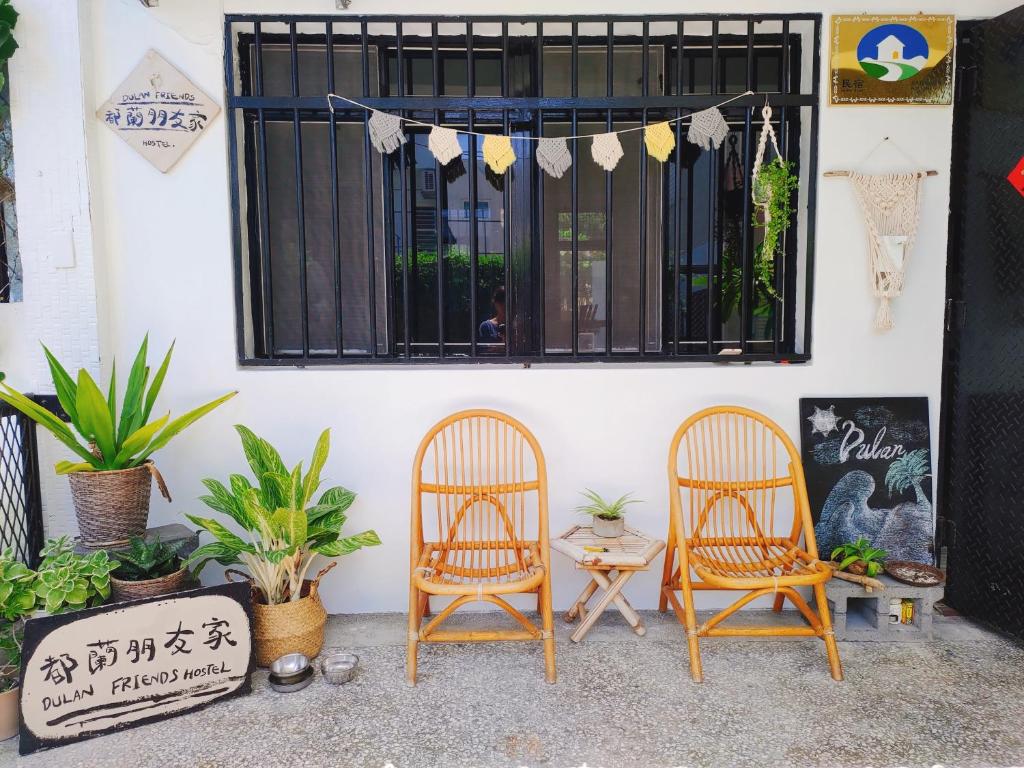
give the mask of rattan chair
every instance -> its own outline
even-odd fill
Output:
[[[536,640],[544,643],[546,679],[555,683],[555,669],[545,460],[537,440],[521,423],[504,414],[489,410],[466,410],[447,417],[432,428],[421,442],[415,459],[412,482],[411,555],[407,681],[415,685],[419,642],[463,642],[509,640]],[[456,609],[475,601],[489,602],[504,609],[521,628],[480,631],[438,628]],[[501,596],[535,592],[541,628]],[[424,625],[424,617],[430,615],[430,596],[455,598]]]
[[[833,576],[830,566],[819,561],[800,456],[789,437],[779,426],[761,414],[738,406],[706,408],[687,419],[674,434],[669,453],[670,519],[659,609],[665,611],[669,601],[687,634],[692,678],[699,683],[703,678],[698,638],[720,636],[818,636],[824,640],[833,679],[842,681],[842,670],[823,585]],[[790,600],[810,626],[724,627],[719,625],[738,610],[760,596],[774,596],[773,610],[780,611],[786,598]],[[736,590],[746,593],[727,608],[698,626],[694,608],[693,590]],[[795,588],[811,586],[818,611],[813,610]],[[785,528],[788,510],[794,514],[789,536],[776,535],[776,523]]]

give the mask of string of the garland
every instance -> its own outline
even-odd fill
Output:
[[[372,113],[367,122],[370,140],[380,154],[390,154],[407,141],[403,127],[405,123],[431,129],[427,146],[442,165],[446,165],[462,155],[458,133],[483,137],[482,152],[485,162],[496,174],[503,174],[517,159],[512,141],[532,141],[538,143],[535,153],[536,160],[543,170],[554,178],[561,178],[572,165],[572,154],[568,147],[568,141],[592,139],[591,156],[605,171],[613,171],[624,154],[618,134],[644,130],[644,140],[648,153],[661,162],[666,162],[675,148],[676,140],[672,125],[689,120],[688,141],[704,149],[719,148],[730,130],[720,108],[744,97],[754,95],[754,91],[746,91],[701,111],[655,123],[596,134],[585,134],[560,137],[512,136],[461,129],[454,129],[379,110],[338,94],[327,94],[328,105],[332,115],[335,110],[334,99],[339,100]]]

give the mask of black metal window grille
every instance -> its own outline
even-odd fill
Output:
[[[235,224],[236,305],[239,359],[245,366],[404,362],[760,360],[800,362],[809,358],[818,107],[820,14],[772,16],[586,17],[574,18],[227,16],[225,38]],[[622,135],[625,156],[613,173],[604,173],[589,157],[590,141],[570,142],[574,163],[562,180],[549,179],[534,162],[532,142],[514,142],[519,159],[507,174],[495,177],[481,160],[481,137],[462,135],[463,157],[442,168],[427,150],[427,131],[407,124],[407,144],[382,159],[367,140],[367,112],[339,103],[329,112],[325,94],[335,92],[417,120],[476,131],[525,136],[588,134],[648,124],[711,106],[749,90],[723,109],[732,130],[720,151],[703,152],[686,140],[686,125],[676,124],[677,148],[665,165],[645,155],[641,131]],[[761,231],[753,226],[748,185],[764,103],[770,104],[783,155],[795,163],[802,182],[793,202],[798,214],[777,257],[770,291],[755,276],[754,262]],[[494,300],[504,293],[504,319]]]
[[[11,547],[16,558],[32,567],[38,565],[39,554],[43,545],[43,523],[39,479],[35,424],[6,404],[0,402],[0,550]]]

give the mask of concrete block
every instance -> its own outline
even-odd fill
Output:
[[[829,605],[832,612],[835,631],[837,639],[849,641],[878,641],[893,642],[926,641],[932,639],[933,631],[934,604],[942,599],[944,592],[943,586],[915,587],[898,582],[885,574],[877,578],[885,584],[885,589],[868,591],[861,585],[837,579],[830,580],[826,586]],[[914,600],[914,618],[912,624],[889,623],[889,602],[896,598]]]

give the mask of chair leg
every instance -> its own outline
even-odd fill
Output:
[[[659,592],[659,599],[658,610],[662,613],[666,612],[668,605],[668,599],[663,587],[671,586],[675,556],[674,536],[670,532],[664,556],[663,574],[661,584],[662,588]]]
[[[694,682],[703,682],[703,674],[698,637],[693,593],[690,581],[689,569],[684,564],[681,574],[681,582],[684,605],[684,611],[686,622],[685,626],[689,653],[691,676]]]
[[[832,626],[832,622],[827,600],[825,584],[818,584],[813,587],[819,615],[823,630],[823,638],[826,647],[832,678],[837,681],[843,681],[843,673],[836,640]]]
[[[777,613],[781,612],[784,602],[784,594],[780,592],[775,595],[773,607],[773,611]]]
[[[541,619],[544,640],[545,670],[546,681],[552,684],[556,682],[554,627],[551,590],[550,571],[549,567],[545,573],[538,595],[539,611]]]
[[[421,607],[419,591],[411,584],[410,591],[408,622],[407,649],[406,682],[410,685],[416,685],[418,638],[421,621],[420,611]]]

